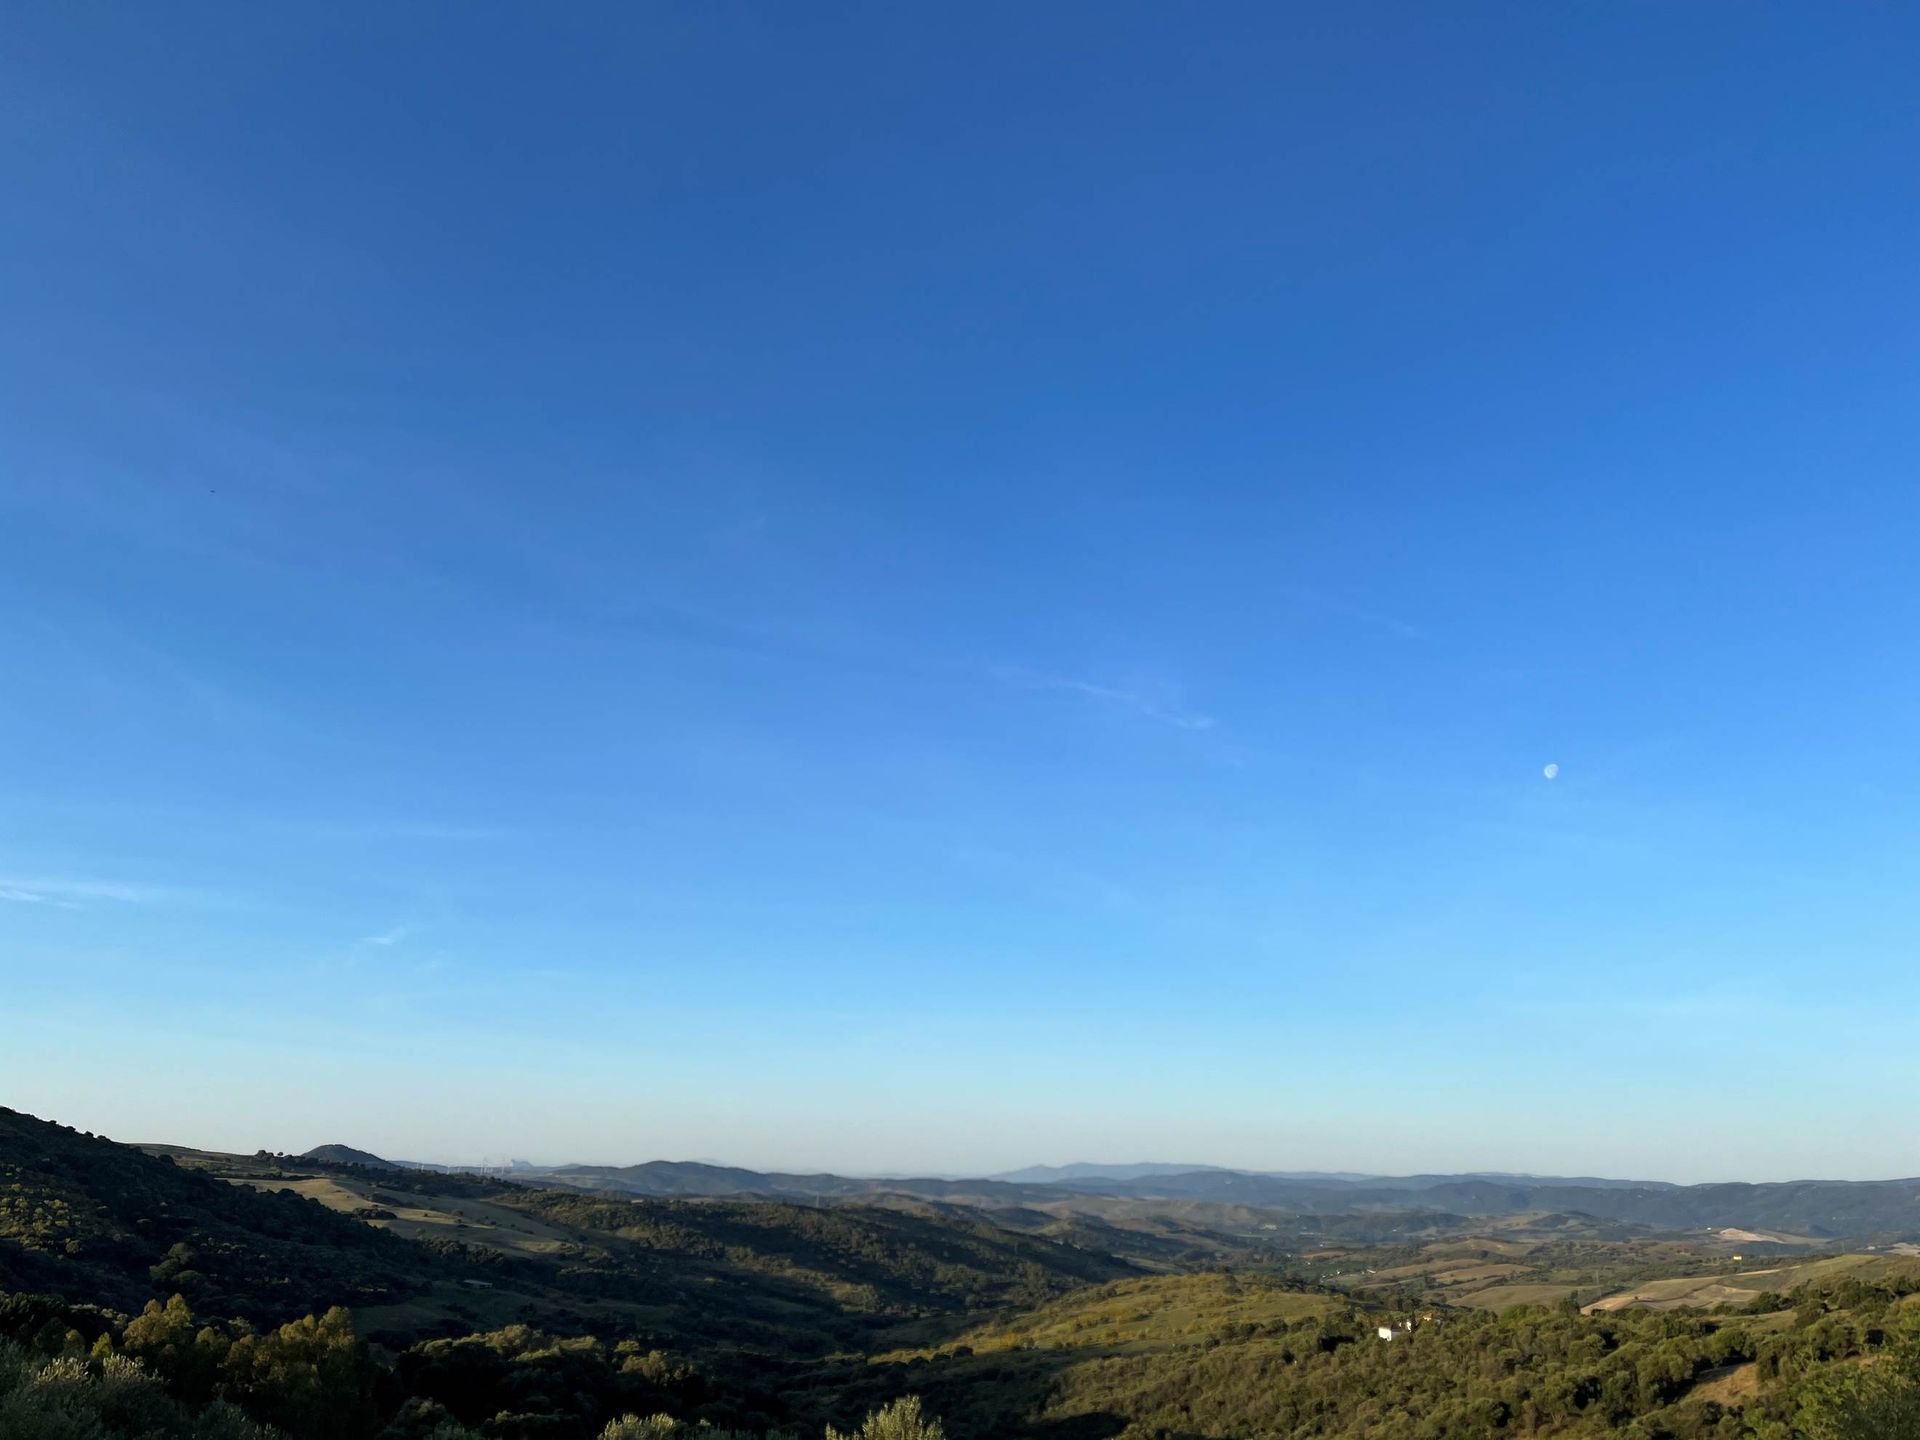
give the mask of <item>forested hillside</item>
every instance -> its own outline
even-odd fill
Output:
[[[1638,1440],[1911,1440],[1920,1430],[1920,1259],[1785,1246],[1757,1268],[1723,1241],[1583,1239],[1550,1216],[1534,1217],[1538,1237],[1375,1243],[1327,1238],[1299,1250],[1232,1234],[1258,1213],[1194,1205],[1120,1219],[876,1196],[878,1203],[614,1198],[338,1159],[144,1152],[0,1110],[0,1436],[7,1440],[274,1440],[612,1440],[861,1434],[865,1440],[1241,1440],[1246,1437],[1436,1440],[1622,1435]]]
[[[970,1212],[937,1218],[883,1208],[830,1208],[769,1202],[613,1200],[527,1188],[480,1177],[263,1158],[244,1162],[156,1157],[13,1112],[0,1110],[0,1239],[0,1286],[136,1309],[147,1299],[179,1292],[199,1311],[276,1324],[336,1304],[353,1306],[375,1330],[401,1340],[499,1322],[764,1348],[773,1353],[819,1353],[857,1345],[887,1325],[1006,1304],[1038,1302],[1080,1284],[1127,1273],[1127,1263],[1104,1253],[1002,1229]]]

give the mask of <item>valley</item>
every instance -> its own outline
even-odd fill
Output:
[[[1143,1170],[1131,1180],[1075,1172],[1054,1180],[858,1182],[812,1176],[810,1193],[755,1194],[722,1166],[724,1195],[634,1194],[630,1166],[617,1184],[390,1165],[351,1147],[251,1156],[156,1144],[133,1148],[0,1110],[0,1335],[19,1352],[123,1354],[167,1375],[182,1362],[152,1348],[150,1331],[201,1329],[216,1355],[181,1394],[230,1397],[291,1434],[287,1397],[218,1376],[256,1335],[291,1337],[328,1314],[368,1409],[396,1417],[339,1434],[393,1440],[401,1412],[445,1414],[436,1440],[595,1437],[623,1411],[650,1404],[686,1423],[763,1435],[852,1423],[915,1396],[955,1440],[1069,1436],[1600,1434],[1631,1421],[1649,1435],[1762,1435],[1827,1368],[1920,1333],[1920,1264],[1913,1237],[1756,1229],[1752,1211],[1789,1209],[1778,1195],[1733,1194],[1705,1225],[1669,1229],[1579,1211],[1513,1211],[1511,1190],[1482,1215],[1426,1204],[1435,1189],[1459,1200],[1461,1181],[1310,1180],[1299,1208],[1153,1191],[1235,1187],[1231,1172]],[[1676,1191],[1585,1182],[1529,1188],[1629,1196]],[[1392,1195],[1397,1208],[1333,1210],[1328,1194]],[[1503,1408],[1471,1409],[1472,1373]],[[1424,1405],[1453,1428],[1403,1428]],[[1485,1366],[1517,1345],[1530,1359]]]

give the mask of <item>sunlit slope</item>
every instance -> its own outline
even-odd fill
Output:
[[[1852,1253],[1781,1262],[1761,1267],[1745,1265],[1710,1275],[1651,1280],[1623,1289],[1583,1308],[1599,1314],[1631,1307],[1653,1309],[1749,1304],[1764,1294],[1788,1295],[1802,1287],[1851,1278],[1872,1282],[1920,1276],[1920,1257]]]
[[[1021,1314],[987,1323],[938,1346],[899,1352],[892,1358],[966,1351],[982,1355],[1005,1351],[1093,1347],[1111,1351],[1160,1349],[1193,1345],[1283,1328],[1297,1321],[1347,1308],[1338,1297],[1299,1291],[1272,1279],[1219,1272],[1131,1279],[1081,1290]]]

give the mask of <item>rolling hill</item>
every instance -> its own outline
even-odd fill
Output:
[[[1191,1172],[1074,1181],[1205,1191],[1197,1176],[1295,1186],[1327,1209],[1289,1211],[1198,1197],[1104,1194],[1059,1183],[949,1181],[961,1198],[915,1195],[895,1181],[845,1181],[845,1194],[649,1196],[371,1163],[369,1151],[324,1145],[301,1157],[129,1146],[0,1110],[0,1292],[0,1343],[29,1343],[68,1366],[103,1345],[150,1357],[187,1405],[235,1398],[274,1424],[299,1418],[301,1438],[591,1440],[617,1415],[674,1412],[759,1433],[846,1424],[906,1394],[922,1396],[956,1440],[1102,1440],[1122,1436],[1405,1436],[1395,1416],[1428,1415],[1425,1435],[1606,1434],[1643,1421],[1647,1433],[1701,1438],[1785,1422],[1800,1377],[1881,1353],[1920,1286],[1920,1256],[1840,1253],[1777,1228],[1652,1237],[1578,1211],[1506,1211],[1476,1218],[1422,1203],[1527,1204],[1578,1192],[1634,1214],[1656,1205],[1785,1210],[1855,1194],[1868,1214],[1899,1201],[1899,1186],[1637,1187],[1446,1177],[1404,1185]],[[359,1419],[310,1408],[297,1356],[325,1344]],[[703,1166],[627,1167],[657,1185],[758,1185],[761,1173]],[[344,1315],[279,1323],[334,1302],[353,1307]],[[844,1177],[772,1177],[826,1189]],[[1401,1208],[1338,1210],[1336,1197]]]
[[[278,1322],[332,1304],[366,1306],[393,1302],[421,1288],[446,1269],[439,1256],[289,1194],[229,1185],[189,1166],[0,1107],[0,1289],[31,1290],[136,1310],[146,1299],[179,1291],[197,1304],[224,1313]]]
[[[1823,1237],[1911,1237],[1920,1234],[1920,1178],[1871,1182],[1813,1181],[1705,1184],[1690,1186],[1428,1177],[1405,1183],[1304,1181],[1216,1172],[1194,1172],[1135,1181],[1081,1181],[1072,1188],[1102,1193],[1228,1202],[1315,1214],[1428,1209],[1473,1217],[1565,1211],[1657,1229],[1744,1227]]]
[[[1133,1273],[1127,1261],[1059,1239],[995,1226],[980,1210],[802,1204],[764,1199],[662,1199],[538,1189],[489,1176],[369,1168],[354,1160],[222,1155],[173,1147],[159,1155],[0,1109],[0,1290],[40,1292],[135,1313],[146,1301],[181,1292],[197,1311],[276,1323],[335,1304],[350,1306],[374,1329],[395,1339],[518,1322],[579,1332],[615,1328],[673,1343],[756,1347],[770,1354],[810,1354],[859,1343],[892,1325],[966,1319],[983,1308],[1042,1302],[1076,1287]]]
[[[1920,1240],[1920,1179],[1700,1184],[1482,1174],[1358,1178],[1320,1173],[1258,1173],[1208,1167],[1184,1168],[1154,1163],[1036,1167],[991,1178],[884,1178],[762,1171],[703,1162],[653,1161],[630,1165],[515,1166],[511,1179],[535,1186],[650,1198],[751,1197],[813,1202],[904,1196],[984,1207],[1061,1208],[1094,1214],[1113,1199],[1223,1206],[1270,1212],[1266,1217],[1315,1217],[1352,1227],[1357,1216],[1409,1216],[1399,1229],[1444,1226],[1448,1216],[1466,1219],[1555,1213],[1649,1231],[1743,1228],[1831,1240]],[[348,1146],[326,1146],[305,1157],[375,1165],[391,1164]]]

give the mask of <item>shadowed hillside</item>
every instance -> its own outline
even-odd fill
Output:
[[[393,1302],[417,1291],[446,1268],[436,1255],[293,1195],[237,1187],[171,1161],[6,1109],[0,1109],[0,1288],[46,1292],[135,1310],[149,1297],[177,1292],[216,1312],[277,1321],[335,1304],[363,1306]]]

